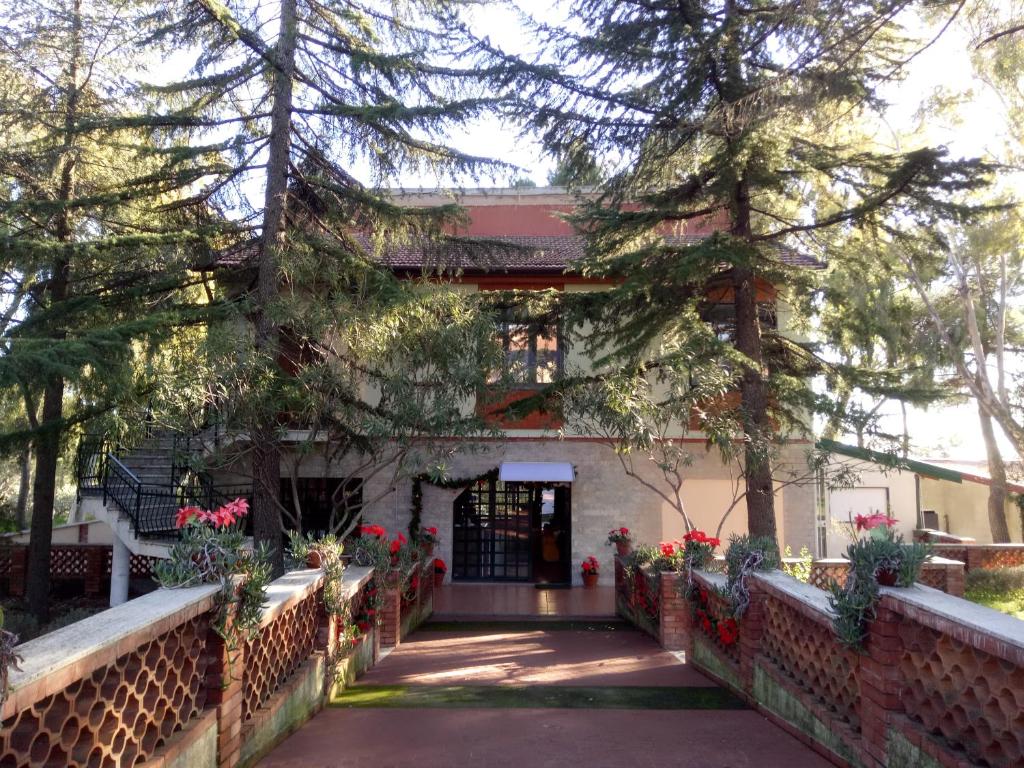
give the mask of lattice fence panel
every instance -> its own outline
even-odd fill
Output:
[[[769,597],[765,602],[764,624],[762,640],[762,652],[776,667],[821,704],[858,730],[860,725],[857,707],[859,688],[857,677],[859,658],[855,652],[845,649],[837,642],[830,626],[813,621],[783,601]]]
[[[315,650],[320,614],[319,607],[321,592],[317,590],[287,609],[260,630],[258,634],[247,643],[245,653],[246,662],[243,677],[243,722],[248,721],[253,715],[287,680]]]
[[[837,582],[841,585],[845,584],[846,577],[848,572],[848,566],[844,564],[834,564],[814,562],[811,567],[808,582],[813,586],[823,590],[828,590],[829,584],[833,581]]]
[[[80,579],[86,577],[88,560],[90,554],[87,547],[73,546],[52,546],[50,552],[50,573],[52,579]]]
[[[0,734],[0,768],[20,768],[24,766],[56,766],[72,768],[129,768],[145,761],[205,705],[207,616],[200,616],[176,627],[58,692],[45,698],[3,722]]]
[[[904,651],[899,663],[904,685],[902,699],[907,716],[954,747],[964,750],[972,761],[999,768],[1024,765],[1024,667],[1018,666],[920,624],[905,622],[899,628]]]

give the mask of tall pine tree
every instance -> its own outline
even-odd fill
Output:
[[[0,53],[0,68],[10,76],[0,98],[5,130],[0,142],[0,215],[5,273],[0,350],[0,384],[22,401],[25,427],[4,433],[1,447],[22,452],[30,445],[35,458],[27,596],[31,610],[43,622],[48,614],[50,543],[58,462],[69,435],[93,418],[145,397],[146,383],[132,363],[142,345],[155,343],[177,324],[193,322],[199,312],[184,289],[196,278],[186,270],[197,243],[202,244],[206,211],[180,204],[180,191],[202,172],[194,162],[168,168],[167,149],[149,129],[132,127],[128,118],[139,109],[142,96],[124,76],[139,65],[138,36],[124,4],[68,0],[48,5],[17,1],[6,4],[0,16],[4,45]]]
[[[313,313],[292,291],[282,294],[282,285],[313,260],[321,266],[316,291],[325,297],[396,288],[373,269],[374,251],[384,245],[437,236],[458,216],[454,205],[431,209],[397,205],[383,187],[400,181],[403,173],[433,172],[439,179],[478,172],[488,164],[445,144],[448,129],[480,113],[490,101],[465,91],[478,74],[453,64],[460,53],[453,29],[460,3],[416,2],[399,5],[318,0],[278,0],[274,3],[202,1],[161,6],[152,19],[172,48],[200,47],[189,79],[163,87],[169,109],[149,122],[186,129],[207,125],[212,140],[227,142],[229,167],[200,193],[228,214],[225,233],[249,255],[245,265],[254,277],[246,292],[252,351],[244,380],[253,386],[235,394],[235,411],[247,415],[234,425],[248,434],[254,487],[254,538],[271,549],[277,570],[282,567],[280,485],[282,412],[303,407],[286,399],[295,389],[279,363],[295,346],[313,349],[322,343],[329,324],[311,327],[323,313]]]
[[[547,57],[538,62],[519,61],[492,49],[505,77],[520,77],[524,116],[539,131],[555,156],[578,154],[617,168],[596,200],[585,202],[577,219],[589,242],[586,273],[619,281],[619,287],[592,300],[592,349],[611,350],[602,361],[630,367],[655,365],[665,338],[678,348],[690,337],[706,341],[692,322],[709,287],[733,301],[734,320],[730,331],[740,398],[735,413],[744,441],[743,469],[750,534],[776,536],[772,456],[782,428],[810,401],[803,381],[821,361],[777,333],[759,304],[771,298],[770,285],[783,286],[781,297],[807,289],[807,275],[793,268],[792,253],[841,260],[843,253],[823,252],[819,235],[835,228],[852,228],[870,220],[934,217],[957,209],[947,198],[954,191],[983,183],[976,165],[951,161],[940,147],[902,153],[864,146],[843,130],[850,121],[871,120],[882,106],[879,86],[898,77],[919,45],[899,24],[914,5],[907,0],[798,2],[578,0],[564,29],[539,28],[548,41]],[[721,232],[700,242],[679,238],[690,224],[711,218]]]

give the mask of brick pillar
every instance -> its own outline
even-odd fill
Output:
[[[23,597],[25,594],[25,585],[27,569],[27,546],[21,545],[12,548],[9,579],[9,592],[11,597]]]
[[[979,546],[965,546],[965,565],[967,571],[976,570],[983,567],[985,554]]]
[[[244,645],[232,651],[225,646],[224,640],[211,630],[208,634],[207,649],[210,659],[206,677],[207,705],[216,707],[218,731],[217,768],[234,768],[240,760],[244,689],[243,684],[243,671],[246,663]]]
[[[693,651],[692,612],[688,600],[682,593],[680,575],[674,572],[661,572],[660,577],[660,617],[659,636],[662,646],[668,650],[682,651],[689,656]],[[618,579],[618,570],[615,577]]]
[[[400,588],[397,582],[389,582],[385,588],[383,604],[381,609],[380,638],[380,644],[384,647],[396,647],[400,644],[401,610],[401,599]]]
[[[84,591],[86,596],[97,597],[102,594],[102,584],[105,574],[105,564],[107,553],[106,547],[90,546],[85,551],[85,570]]]
[[[748,607],[739,621],[739,636],[738,640],[740,675],[744,688],[748,693],[752,694],[754,682],[754,670],[756,661],[761,652],[761,648],[765,618],[765,595],[755,575],[746,580],[749,598]]]
[[[965,583],[965,569],[962,563],[952,564],[944,566],[945,576],[945,592],[956,597],[964,597]]]
[[[883,597],[876,614],[876,619],[869,624],[865,655],[861,656],[859,672],[861,729],[866,750],[880,765],[887,765],[886,747],[888,736],[888,726],[893,716],[902,712],[901,691],[902,686],[898,667],[902,649],[902,642],[899,635],[900,616],[887,607],[886,602],[892,598]]]

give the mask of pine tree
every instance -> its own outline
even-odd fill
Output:
[[[187,259],[202,237],[188,207],[169,208],[177,192],[192,179],[161,161],[162,149],[150,132],[125,125],[128,107],[138,108],[139,94],[123,76],[137,62],[137,34],[120,5],[69,0],[48,7],[28,2],[8,2],[0,18],[5,43],[0,60],[7,85],[0,98],[5,131],[0,142],[0,228],[4,236],[3,326],[0,330],[0,385],[22,400],[25,426],[0,436],[2,448],[22,452],[30,445],[35,459],[27,599],[35,616],[45,622],[49,599],[49,555],[57,465],[68,435],[89,421],[141,396],[147,385],[133,372],[133,359],[144,345],[154,343],[178,323],[194,321],[197,312],[182,290],[188,282]]]
[[[819,238],[826,232],[883,220],[892,228],[905,218],[926,220],[960,211],[950,195],[984,183],[984,169],[977,163],[951,161],[942,149],[926,147],[903,153],[864,144],[845,130],[849,123],[871,120],[880,108],[879,85],[897,78],[917,45],[897,20],[914,7],[910,1],[797,3],[581,0],[572,6],[571,29],[540,30],[549,40],[548,65],[518,61],[493,50],[505,78],[519,76],[525,103],[523,111],[554,154],[586,153],[617,168],[596,200],[584,205],[578,219],[589,240],[588,274],[622,281],[619,287],[594,300],[593,349],[612,348],[604,360],[635,367],[644,363],[663,338],[674,340],[699,333],[690,313],[711,285],[732,297],[735,315],[732,337],[740,400],[736,414],[745,444],[743,463],[749,533],[775,537],[772,450],[788,412],[810,401],[801,380],[819,364],[762,320],[760,288],[778,284],[797,294],[808,282],[784,256],[797,252],[837,261],[844,254],[822,252]],[[697,244],[669,237],[710,216],[721,222],[720,233]]]
[[[375,252],[386,245],[439,236],[457,217],[456,207],[408,208],[396,204],[382,187],[399,180],[401,173],[431,171],[440,178],[476,172],[487,166],[481,159],[461,153],[445,144],[446,130],[486,109],[489,101],[464,89],[477,79],[476,71],[451,64],[460,54],[454,32],[458,3],[414,2],[401,7],[320,0],[279,0],[273,3],[204,1],[160,7],[152,19],[169,45],[201,44],[191,79],[163,87],[170,109],[149,122],[186,129],[205,125],[230,151],[229,168],[201,193],[235,218],[224,231],[238,242],[245,231],[255,233],[248,245],[254,286],[246,295],[253,334],[249,369],[240,377],[249,389],[234,392],[236,426],[248,433],[254,485],[254,539],[270,548],[277,571],[282,568],[280,486],[281,412],[305,411],[301,403],[287,401],[297,390],[279,363],[296,349],[320,347],[331,323],[300,300],[280,292],[283,279],[296,280],[313,262],[319,267],[307,282],[323,297],[384,291],[397,300],[404,294],[374,265]]]

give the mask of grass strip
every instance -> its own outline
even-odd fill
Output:
[[[563,620],[515,620],[501,621],[497,620],[477,621],[472,620],[462,621],[446,620],[426,622],[417,628],[417,632],[441,631],[446,632],[466,631],[471,632],[490,632],[577,631],[608,632],[637,631],[633,626],[623,621],[611,619],[607,621]]]
[[[330,706],[346,708],[540,708],[563,709],[639,709],[662,710],[733,710],[747,708],[741,700],[723,688],[715,687],[651,687],[631,686],[613,687],[492,685],[488,686],[454,686],[356,685],[345,690],[331,699]]]

